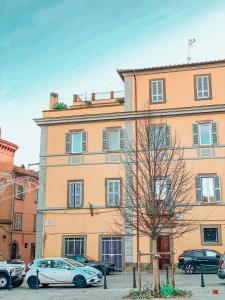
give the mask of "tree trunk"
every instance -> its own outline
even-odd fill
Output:
[[[153,270],[154,286],[153,291],[154,289],[154,295],[157,296],[159,295],[160,287],[160,282],[159,265],[159,256],[157,250],[157,239],[152,239],[153,258]]]
[[[141,257],[139,252],[137,255],[137,266],[138,280],[138,289],[140,292],[142,288],[141,279],[141,261],[140,259]]]
[[[175,288],[175,282],[174,275],[175,267],[173,261],[172,262],[170,268],[170,282],[173,288]]]

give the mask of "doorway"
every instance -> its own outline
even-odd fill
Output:
[[[108,237],[102,237],[101,240],[101,260],[109,263],[115,264],[115,270],[118,271],[122,271],[122,237],[112,237],[106,236]]]
[[[19,255],[19,246],[17,242],[15,240],[12,244],[11,249],[11,257],[12,261],[13,259],[17,259]]]
[[[158,237],[157,244],[157,250],[161,257],[159,260],[159,268],[161,269],[165,269],[171,262],[170,247],[171,249],[170,240],[170,236],[168,235],[161,235]]]

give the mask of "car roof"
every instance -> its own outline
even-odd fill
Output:
[[[46,260],[59,260],[63,259],[67,260],[69,258],[61,257],[47,257],[43,258],[38,258],[33,261]]]

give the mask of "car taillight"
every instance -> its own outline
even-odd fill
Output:
[[[179,256],[179,259],[184,259],[186,257],[182,256]]]
[[[219,268],[223,269],[224,267],[224,260],[221,260],[219,266]]]
[[[27,273],[30,269],[27,265],[25,269],[24,269],[26,273]]]

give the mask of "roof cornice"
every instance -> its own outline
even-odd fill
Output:
[[[197,114],[212,113],[225,113],[225,104],[221,105],[215,105],[194,107],[174,108],[153,110],[151,111],[148,110],[135,112],[136,111],[109,113],[101,114],[97,114],[77,116],[78,115],[70,116],[59,117],[45,118],[40,118],[34,119],[37,125],[42,126],[54,125],[59,124],[73,124],[87,122],[109,121],[116,120],[129,120],[150,117],[148,116],[155,117],[165,117],[176,116]]]
[[[118,69],[117,71],[120,77],[124,80],[124,77],[129,76],[135,74],[143,74],[154,73],[179,71],[184,70],[195,69],[199,69],[209,67],[216,67],[225,66],[225,59],[220,59],[222,60],[218,60],[199,62],[187,63],[181,64],[169,65],[154,67],[143,68],[125,69]]]
[[[2,149],[9,152],[14,154],[19,147],[17,145],[2,139],[0,139],[0,149]]]

